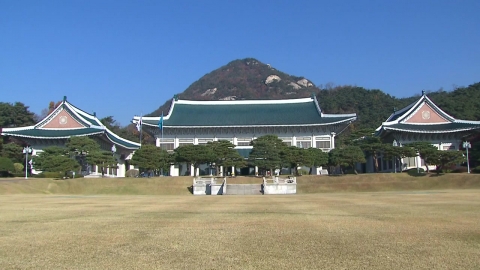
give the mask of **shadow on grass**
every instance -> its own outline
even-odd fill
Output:
[[[187,186],[187,190],[192,194],[193,194],[193,185],[192,185],[188,187]]]

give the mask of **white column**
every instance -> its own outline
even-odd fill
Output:
[[[117,177],[125,177],[125,164],[122,164],[118,163],[117,166]]]
[[[232,173],[231,174],[232,176],[236,175],[235,168],[234,166],[231,167]]]
[[[199,138],[195,137],[193,143],[194,145],[198,145],[198,139]]]
[[[190,167],[190,176],[194,176],[194,167],[192,164]]]
[[[233,144],[236,145],[237,145],[238,141],[236,136],[234,136],[233,139]]]
[[[156,140],[156,146],[159,147],[160,147],[160,138],[157,137]]]
[[[223,166],[220,166],[219,170],[220,168],[220,175],[218,176],[224,176],[223,172],[224,170]]]
[[[297,146],[296,141],[296,136],[292,136],[292,146]]]
[[[175,168],[175,165],[170,165],[170,176],[179,176],[180,172],[179,173],[179,169]]]
[[[311,147],[316,148],[316,140],[314,135],[312,133],[311,142]]]
[[[331,132],[331,145],[330,149],[334,149],[335,147],[335,137],[336,133],[335,132]]]
[[[174,139],[174,149],[178,147],[179,147],[179,140],[176,136]]]
[[[258,176],[258,166],[255,166],[255,175]]]

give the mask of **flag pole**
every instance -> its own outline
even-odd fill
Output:
[[[161,140],[160,147],[162,150],[163,136],[163,110],[162,113],[160,120],[161,126]],[[163,167],[162,165],[161,172],[161,176],[163,176]]]
[[[143,123],[142,117],[143,119],[143,112],[142,114],[139,121],[140,121],[140,125],[139,125],[140,127],[140,131],[139,129],[140,133],[140,147],[142,144],[142,129],[143,131],[142,127]]]

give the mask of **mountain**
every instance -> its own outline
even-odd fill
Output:
[[[292,76],[280,71],[269,65],[252,58],[247,58],[233,61],[205,75],[193,83],[183,92],[177,95],[180,99],[193,100],[248,100],[271,99],[285,99],[309,97],[313,93],[317,94],[320,90],[309,80],[303,77]],[[170,106],[170,99],[168,102],[146,116],[159,116],[162,111],[167,112]]]
[[[322,89],[306,78],[287,74],[253,58],[248,58],[233,61],[205,75],[191,85],[183,92],[177,95],[180,99],[193,100],[204,100],[285,99],[309,97],[313,92],[316,96],[321,108],[326,113],[357,113],[358,119],[350,128],[355,129],[361,129],[365,128],[374,129],[381,125],[395,109],[400,109],[416,101],[421,93],[407,98],[396,98],[378,89],[367,89],[356,86],[328,86]],[[473,120],[480,120],[480,91],[480,82],[466,87],[460,87],[450,92],[442,91],[428,92],[428,97],[446,112],[458,119]],[[146,116],[159,116],[162,112],[168,112],[172,101],[169,100],[159,108]]]

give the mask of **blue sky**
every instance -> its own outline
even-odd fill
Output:
[[[0,0],[0,90],[2,102],[24,102],[34,113],[39,113],[52,101],[60,101],[66,95],[70,102],[88,112],[96,112],[99,117],[113,116],[122,125],[128,124],[133,115],[150,113],[204,75],[234,60],[253,57],[291,75],[303,76],[317,84],[355,85],[370,89],[379,89],[393,96],[406,97],[418,94],[423,90],[451,90],[456,86],[466,86],[480,81],[480,1],[408,0],[331,1],[205,0],[126,1],[118,0],[64,0],[52,1]]]

